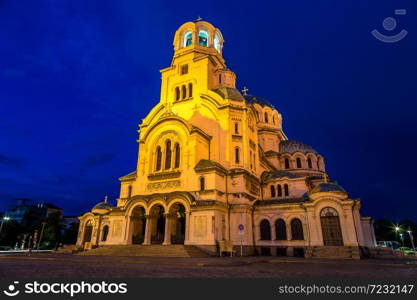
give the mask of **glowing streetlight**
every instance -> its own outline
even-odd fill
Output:
[[[4,222],[10,220],[10,217],[6,216],[5,215],[2,219],[0,226],[0,233],[1,233],[3,226]]]

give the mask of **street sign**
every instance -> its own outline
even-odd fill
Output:
[[[244,226],[243,224],[239,224],[238,226],[239,234],[241,238],[240,237],[241,242],[240,240],[241,244],[240,246],[241,258],[243,255],[243,242],[244,230]]]
[[[240,224],[238,225],[239,235],[244,235],[244,225],[243,224]]]

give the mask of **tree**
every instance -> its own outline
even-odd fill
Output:
[[[62,234],[61,234],[63,226],[61,213],[57,212],[49,214],[45,220],[46,225],[45,226],[41,243],[47,247],[50,248],[57,247],[61,241],[62,239]]]

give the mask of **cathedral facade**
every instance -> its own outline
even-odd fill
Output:
[[[226,66],[222,53],[224,40],[220,30],[202,20],[184,23],[176,32],[174,38],[174,53],[171,65],[160,71],[162,76],[160,100],[139,125],[139,151],[136,170],[120,178],[120,195],[115,206],[106,201],[99,203],[81,217],[77,245],[91,247],[104,245],[155,244],[169,245],[176,244],[193,245],[212,253],[217,253],[219,242],[223,240],[243,249],[244,254],[300,255],[311,256],[314,249],[330,247],[357,248],[375,245],[371,218],[360,216],[360,200],[349,198],[347,192],[327,176],[324,157],[307,144],[288,139],[282,128],[282,116],[274,106],[260,97],[236,90],[236,75]]]

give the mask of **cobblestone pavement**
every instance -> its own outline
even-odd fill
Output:
[[[417,277],[417,261],[397,260],[338,260],[291,258],[267,257],[250,257],[242,258],[238,257],[182,258],[130,257],[82,256],[55,254],[32,254],[31,256],[21,255],[0,256],[0,278],[7,278],[134,278],[138,277],[153,278],[270,278],[308,278],[316,276],[323,278],[345,278],[396,279],[403,278],[411,279]]]

